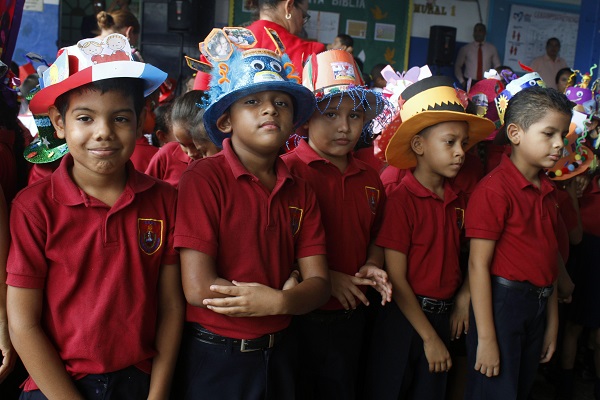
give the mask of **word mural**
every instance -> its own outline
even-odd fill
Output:
[[[366,8],[365,4],[365,0],[328,0],[326,3],[326,0],[308,0],[309,5],[324,5],[339,6],[349,8],[360,8],[364,9]]]
[[[414,3],[414,13],[430,14],[437,15],[448,15],[448,12],[445,6],[441,6],[432,4],[418,4]],[[450,7],[450,16],[455,16],[455,7],[454,5]]]

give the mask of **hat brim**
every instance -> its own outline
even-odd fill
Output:
[[[468,122],[468,129],[469,141],[465,149],[465,151],[484,139],[496,128],[493,122],[485,118],[461,112],[451,111],[425,111],[415,115],[406,121],[402,123],[390,140],[386,150],[386,159],[389,165],[395,166],[400,169],[406,169],[411,168],[417,165],[417,158],[411,147],[411,141],[414,136],[426,128],[445,122]]]
[[[96,64],[75,73],[64,80],[48,86],[39,91],[33,98],[30,103],[30,109],[33,114],[43,114],[47,113],[49,108],[54,104],[57,97],[69,91],[93,82],[109,79],[120,78],[136,78],[144,80],[144,96],[147,96],[153,92],[164,82],[168,75],[161,70],[149,64],[131,61],[114,61],[110,62]]]
[[[294,129],[305,123],[315,110],[316,103],[315,98],[311,91],[303,86],[296,83],[283,81],[272,81],[270,82],[260,82],[248,85],[227,94],[207,107],[203,117],[204,121],[204,126],[212,142],[219,147],[222,147],[222,142],[228,135],[220,131],[216,124],[219,117],[225,113],[230,106],[238,100],[254,93],[266,91],[281,91],[290,95],[294,102]]]

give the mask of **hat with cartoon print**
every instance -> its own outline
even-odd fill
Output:
[[[300,84],[300,79],[289,57],[284,53],[285,49],[281,40],[275,30],[268,28],[264,28],[275,44],[276,51],[256,47],[257,41],[253,33],[245,28],[231,27],[220,29],[214,28],[199,46],[201,52],[212,65],[210,86],[204,119],[204,126],[210,138],[216,146],[222,146],[222,142],[228,135],[217,128],[217,119],[226,112],[232,104],[238,100],[251,94],[266,91],[281,91],[289,94],[292,98],[294,105],[293,109],[294,113],[293,120],[295,128],[304,123],[310,116],[314,109],[315,100],[313,94],[306,88]]]
[[[33,114],[45,114],[54,103],[57,97],[71,90],[93,82],[115,78],[138,78],[144,80],[144,96],[149,95],[165,81],[167,74],[161,70],[149,64],[133,61],[132,50],[126,37],[120,34],[112,34],[102,39],[97,38],[80,40],[77,44],[61,49],[55,62],[40,76],[40,85],[42,89],[35,95],[30,104],[30,109]]]
[[[454,87],[451,79],[443,76],[432,76],[429,67],[425,66],[420,69],[416,82],[409,85],[401,92],[399,102],[399,115],[401,122],[390,140],[386,150],[386,157],[388,164],[403,170],[417,165],[417,158],[411,147],[412,138],[426,128],[445,122],[462,121],[468,123],[468,143],[465,149],[466,150],[485,138],[495,129],[494,123],[486,118],[466,113],[467,96],[465,92]]]

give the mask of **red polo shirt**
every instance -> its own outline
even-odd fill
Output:
[[[277,159],[275,165],[277,184],[271,192],[244,167],[232,149],[230,139],[223,141],[223,151],[213,156],[192,162],[180,180],[179,191],[178,212],[183,218],[178,219],[175,234],[175,247],[180,248],[191,248],[215,258],[218,277],[245,282],[256,282],[280,289],[293,270],[295,259],[325,254],[325,238],[318,205],[314,193],[303,180],[292,176],[282,160]],[[289,325],[291,316],[287,315],[260,317],[232,317],[187,304],[186,319],[200,324],[209,330],[220,335],[242,339],[249,339],[282,330]]]
[[[69,374],[76,380],[88,374],[102,374],[135,365],[147,373],[151,370],[151,358],[156,354],[154,343],[156,328],[158,275],[161,265],[179,263],[178,256],[172,246],[176,200],[176,191],[171,186],[134,170],[133,165],[128,164],[129,177],[125,189],[112,208],[85,193],[70,179],[69,170],[73,164],[73,157],[67,153],[56,171],[49,177],[39,181],[21,191],[14,200],[11,216],[11,228],[12,240],[7,267],[9,285],[17,287],[43,289],[44,305],[41,322],[45,332],[55,347]],[[24,386],[27,391],[35,389],[35,384],[30,377]]]
[[[165,144],[152,158],[145,172],[148,175],[153,176],[166,182],[175,187],[177,187],[182,174],[186,170],[191,159],[182,151],[178,142],[174,141]]]
[[[411,171],[407,171],[399,186],[389,194],[386,202],[385,217],[376,242],[379,246],[399,251],[407,256],[407,279],[415,294],[438,299],[448,299],[453,297],[462,280],[462,276],[459,264],[460,238],[464,222],[465,199],[463,194],[455,192],[450,183],[446,182],[443,200],[416,180]]]
[[[392,191],[398,186],[408,170],[402,170],[390,165],[384,168],[380,175],[381,180],[384,186],[386,194],[389,196]]]
[[[580,213],[582,221],[582,226],[585,233],[600,237],[600,187],[597,176],[592,179],[589,190],[585,192],[583,196],[580,200]]]
[[[141,172],[144,172],[148,166],[151,159],[158,151],[158,147],[151,145],[146,137],[143,135],[136,140],[136,145],[133,153],[130,159],[136,169]]]
[[[570,248],[569,232],[576,228],[577,228],[579,216],[573,205],[573,202],[569,194],[564,190],[556,190],[556,195],[559,208],[559,214],[557,235],[559,251],[564,261],[566,262],[569,256],[569,246]]]
[[[520,173],[508,156],[503,155],[500,165],[483,179],[472,194],[467,211],[466,224],[466,237],[487,239],[496,241],[495,250],[490,273],[513,281],[527,281],[537,286],[549,286],[557,279],[557,228],[558,206],[554,191],[554,185],[544,173],[540,172],[541,189],[537,188]]]
[[[383,186],[377,172],[367,164],[355,159],[350,153],[348,156],[349,164],[343,173],[334,165],[317,154],[303,139],[295,150],[282,156],[291,173],[307,181],[316,194],[327,239],[327,260],[330,269],[353,276],[365,263],[369,246],[374,239],[381,224],[385,194]],[[342,309],[343,307],[335,297],[331,297],[328,303],[322,309]],[[367,287],[361,287],[365,292]]]

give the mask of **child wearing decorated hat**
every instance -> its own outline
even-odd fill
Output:
[[[453,187],[449,181],[457,175],[464,162],[467,150],[492,132],[494,125],[488,119],[465,113],[465,105],[449,78],[432,76],[428,68],[423,66],[400,94],[400,115],[402,121],[386,148],[386,159],[391,166],[408,170],[399,185],[389,193],[383,222],[375,243],[385,249],[385,264],[393,289],[393,302],[385,306],[376,319],[367,368],[365,399],[444,399],[446,390],[447,372],[452,366],[448,345],[451,338],[459,338],[468,328],[466,321],[469,300],[467,284],[463,282],[459,259],[466,201],[464,194]]]
[[[366,312],[365,307],[370,304],[365,292],[369,286],[380,291],[382,304],[391,300],[391,289],[383,265],[383,250],[373,243],[382,219],[385,193],[376,170],[353,157],[352,152],[362,135],[367,134],[369,124],[383,109],[385,103],[380,94],[365,89],[360,72],[351,54],[342,50],[331,50],[309,56],[303,70],[303,84],[314,93],[317,102],[307,123],[308,139],[299,141],[297,148],[281,157],[292,173],[307,181],[316,193],[327,240],[327,261],[331,276],[332,295],[327,303],[315,311],[296,318],[297,335],[302,338],[299,344],[299,373],[298,398],[311,400],[339,398],[348,399],[360,398],[356,393],[359,376],[359,363],[365,330]]]
[[[188,399],[289,399],[294,398],[294,375],[292,359],[297,345],[288,329],[292,315],[309,312],[325,303],[331,293],[325,254],[325,237],[315,194],[304,181],[292,175],[279,156],[280,149],[297,126],[305,122],[314,110],[314,97],[292,72],[288,57],[283,53],[255,47],[256,39],[250,30],[240,28],[214,29],[199,46],[213,66],[209,103],[204,114],[204,125],[210,138],[222,151],[216,155],[194,161],[180,179],[175,246],[180,249],[185,296],[187,300],[186,326],[179,360],[175,398]],[[243,44],[229,40],[232,35],[246,38]],[[296,266],[302,278],[298,284]]]
[[[193,90],[175,99],[170,109],[169,124],[175,140],[166,144],[153,156],[146,170],[146,174],[159,178],[177,187],[181,176],[191,161],[216,154],[221,150],[208,138],[203,123],[204,110],[202,107],[204,96],[204,91]]]
[[[496,99],[500,120],[504,124],[494,141],[499,144],[510,143],[512,150],[510,157],[503,155],[499,166],[484,177],[471,197],[466,215],[466,235],[470,240],[469,274],[472,304],[467,342],[469,370],[465,399],[527,399],[539,364],[549,361],[555,351],[558,323],[556,283],[559,259],[557,242],[558,206],[553,186],[544,172],[545,168],[552,168],[561,156],[564,136],[568,133],[571,116],[571,104],[567,98],[553,89],[547,89],[537,73],[530,73],[509,83]]]
[[[95,64],[78,46],[63,48],[55,63],[42,76],[43,87],[30,102],[33,114],[47,113],[60,139],[65,139],[69,150],[54,173],[21,191],[14,200],[11,216],[12,241],[7,264],[8,304],[9,324],[14,345],[30,375],[24,384],[23,399],[62,398],[167,398],[180,340],[184,312],[178,256],[173,247],[173,238],[176,192],[171,186],[136,171],[129,160],[134,149],[136,137],[142,127],[144,98],[164,81],[166,74],[153,66],[137,62],[120,60]],[[126,39],[122,38],[129,58],[131,51]],[[107,45],[98,38],[99,46]]]

